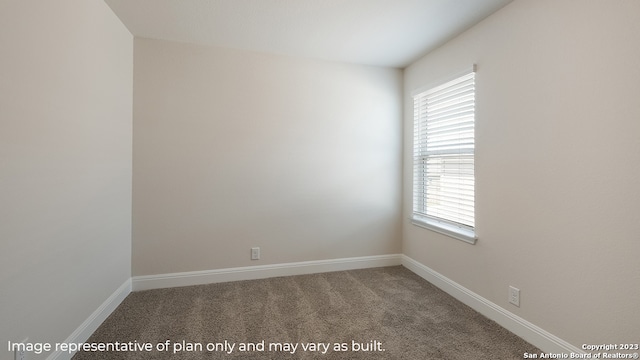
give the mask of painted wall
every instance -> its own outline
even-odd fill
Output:
[[[137,38],[135,42],[134,106],[133,275],[145,275],[360,256],[400,253],[401,204],[402,74],[400,70],[342,64]],[[262,260],[251,262],[249,249],[254,246],[262,247]]]
[[[453,74],[473,63],[477,63],[476,164],[476,224],[479,240],[475,246],[411,225],[408,219],[411,211],[411,141],[404,141],[404,202],[403,249],[404,253],[482,296],[574,345],[628,342],[637,343],[640,339],[640,263],[637,258],[640,253],[640,191],[637,186],[640,175],[640,42],[639,1],[597,1],[547,0],[543,1],[515,1],[465,33],[408,67],[405,72],[405,139],[412,139],[411,91]],[[507,303],[507,291],[509,284],[521,288],[521,308]]]
[[[0,337],[3,341],[0,358],[8,360],[7,341],[21,341],[28,336],[30,342],[62,342],[120,286],[130,278],[131,215],[133,38],[103,1],[35,1],[15,0],[0,3],[0,143]],[[45,358],[31,354],[31,359]]]

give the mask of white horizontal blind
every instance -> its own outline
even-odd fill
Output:
[[[471,72],[463,76],[414,96],[414,145],[413,214],[414,218],[427,218],[463,228],[474,229],[474,151],[475,97],[475,73]]]

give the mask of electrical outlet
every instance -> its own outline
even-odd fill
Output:
[[[516,288],[512,286],[509,286],[509,294],[508,299],[509,303],[510,303],[518,307],[520,306],[520,289]]]
[[[26,351],[24,350],[16,350],[15,353],[15,360],[27,360],[26,353]]]
[[[16,349],[14,353],[14,359],[17,360],[27,360],[27,354],[26,350],[24,350]],[[22,344],[26,344],[28,342],[28,338],[22,341]]]
[[[258,247],[255,247],[251,248],[251,259],[254,260],[259,260],[260,258],[260,248]]]

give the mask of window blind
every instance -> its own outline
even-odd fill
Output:
[[[413,164],[414,168],[413,185],[413,219],[422,219],[433,220],[464,229],[471,229],[475,227],[474,157],[475,137],[474,133],[475,123],[475,73],[471,71],[465,75],[414,96],[414,143]]]

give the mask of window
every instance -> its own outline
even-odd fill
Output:
[[[413,194],[413,208],[412,223],[473,244],[476,240],[475,229],[474,151],[475,145],[474,133],[475,121],[475,67],[464,75],[453,80],[414,95]]]

